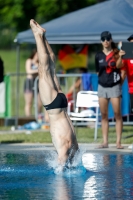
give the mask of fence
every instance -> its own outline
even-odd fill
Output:
[[[24,82],[26,78],[26,74],[24,73],[19,73],[19,82],[17,78],[18,75],[14,73],[15,74],[9,74],[6,76],[10,77],[10,96],[5,97],[8,98],[8,103],[10,106],[10,114],[5,116],[5,118],[15,118],[16,120],[17,121],[19,117],[20,118],[25,117],[24,106],[25,108],[24,91]],[[83,75],[79,74],[57,74],[57,76],[58,78],[62,89],[65,94],[67,93],[70,87],[70,86],[74,84],[76,79],[81,77]],[[37,87],[38,78],[37,76],[34,82],[34,100],[32,110],[32,116],[37,120],[38,116],[39,112],[38,114],[37,100],[37,96],[38,90],[37,92],[38,85]],[[125,126],[126,125],[133,125],[133,120],[132,122],[131,117],[128,113],[127,115],[123,117]],[[74,102],[74,106],[75,108],[76,89],[75,87],[74,89],[73,96]],[[94,80],[93,83],[94,81],[92,90],[96,90],[97,82],[96,84]],[[110,121],[110,124],[113,125],[115,124],[115,121],[113,117]],[[81,91],[82,89],[82,84],[81,82],[80,89]],[[92,74],[96,76],[98,75],[94,74]],[[18,87],[19,89],[19,90],[17,89]],[[43,111],[41,112],[45,113]],[[42,108],[43,109],[43,105]],[[17,124],[17,122],[15,123]],[[18,84],[20,85],[17,85]],[[127,89],[128,91],[128,88]]]
[[[13,121],[15,120],[16,127],[18,124],[18,118],[26,118],[24,109],[25,105],[24,92],[24,83],[27,75],[26,73],[22,73],[16,74],[17,73],[13,73],[11,74],[7,74],[6,77],[7,78],[9,79],[8,86],[10,85],[10,94],[8,91],[8,94],[6,96],[6,101],[8,100],[7,108],[11,111],[7,113],[4,114],[6,115],[0,116],[0,117],[4,117],[6,121],[13,119]],[[69,88],[75,81],[77,77],[81,77],[81,74],[77,74],[75,75],[71,74],[69,75],[65,75],[59,74],[58,77],[59,77],[59,81],[61,85],[62,89],[64,93],[68,93],[67,92]],[[34,82],[34,96],[32,110],[32,114],[31,118],[33,118],[37,119],[38,114],[37,101],[37,87],[38,77],[37,77]],[[43,109],[43,105],[42,108],[42,112],[44,113]],[[19,79],[18,77],[19,75]],[[6,122],[5,124],[7,124]]]

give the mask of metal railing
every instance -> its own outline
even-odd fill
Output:
[[[15,73],[14,73],[6,75],[10,77],[11,91],[11,92],[10,96],[6,97],[10,99],[11,107],[12,105],[11,112],[11,116],[8,117],[13,118],[17,119],[16,120],[16,123],[18,126],[17,122],[18,118],[23,117],[25,117],[24,106],[25,106],[24,95],[24,82],[26,78],[27,73],[21,73],[17,74]],[[57,74],[62,90],[65,94],[67,93],[71,85],[73,85],[78,77],[81,78],[82,74]],[[39,114],[37,105],[38,97],[37,99],[38,89],[38,78],[37,76],[34,82],[34,99],[32,111],[34,112],[33,116],[37,121],[38,119],[38,114]],[[133,125],[133,120],[130,120],[130,115],[128,115],[124,117],[124,123],[122,124],[129,125]],[[73,95],[74,105],[73,105],[75,108],[76,96],[76,89],[74,89]],[[115,120],[113,119],[111,120],[110,121],[110,125],[114,125],[115,124]],[[80,90],[84,89],[83,88],[81,83]],[[18,88],[18,84],[19,86],[19,91]],[[18,77],[19,75],[19,79]],[[99,123],[100,125],[100,122]]]
[[[61,84],[60,78],[64,78],[65,83],[66,83],[65,87],[63,91],[66,95],[66,92],[67,94],[69,87],[67,86],[71,84],[68,84],[68,78],[72,78],[72,84],[74,84],[76,79],[76,78],[80,77],[81,79],[82,75],[83,74],[57,74],[57,76],[59,80],[60,84]],[[34,83],[34,96],[35,102],[34,100],[35,104],[34,103],[35,111],[35,119],[37,120],[38,115],[39,113],[38,114],[37,103],[37,85],[38,77],[37,77]],[[123,116],[123,124],[126,125],[133,125],[133,120],[131,119],[130,121],[130,114],[126,115],[128,116]],[[74,90],[73,95],[73,100],[74,102],[73,105],[75,109],[76,97],[76,90]],[[113,119],[109,119],[109,125],[115,125],[115,118],[111,118]],[[82,90],[83,88],[83,84],[81,83],[80,89]],[[81,126],[81,124],[84,125],[87,123],[85,122],[79,123]],[[101,123],[99,120],[99,125],[101,125]],[[78,121],[77,124],[78,126]]]

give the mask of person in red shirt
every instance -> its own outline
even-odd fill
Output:
[[[127,77],[129,90],[130,98],[130,111],[133,115],[133,59],[126,59],[124,60],[123,58],[124,67]],[[127,40],[130,42],[133,42],[133,33]]]

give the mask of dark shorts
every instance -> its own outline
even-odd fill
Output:
[[[118,84],[112,87],[104,87],[100,85],[98,85],[98,97],[101,98],[105,98],[109,99],[112,98],[116,98],[122,96],[122,91],[121,86],[122,85]]]
[[[130,94],[130,113],[133,114],[133,94]]]
[[[34,91],[33,87],[34,89],[34,83],[35,79],[29,79],[27,78],[24,83],[24,93],[33,93]],[[39,92],[39,88],[37,91]],[[38,83],[37,86],[38,88]]]

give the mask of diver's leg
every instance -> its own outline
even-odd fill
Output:
[[[52,71],[54,81],[56,85],[58,91],[61,92],[62,92],[61,89],[58,79],[56,75],[55,68],[55,63],[56,59],[52,49],[47,40],[44,35],[44,42],[47,49],[48,54],[49,54],[50,59],[49,60],[51,68],[52,67],[51,71]]]
[[[123,146],[121,144],[122,133],[123,123],[121,112],[121,97],[116,97],[118,98],[111,98],[111,102],[113,107],[114,112],[116,121],[116,132],[117,138],[116,145],[118,149],[123,149]]]
[[[38,23],[33,20],[32,20],[36,25],[38,29],[39,29],[43,32],[42,34],[44,47],[45,47],[46,52],[49,56],[49,66],[51,67],[49,67],[51,75],[53,80],[54,88],[57,90],[61,90],[61,88],[59,84],[58,79],[56,76],[55,69],[55,61],[56,61],[54,52],[53,51],[46,38],[45,35],[46,30],[39,25]]]
[[[57,90],[56,84],[54,83],[54,79],[53,74],[52,67],[50,63],[50,57],[46,46],[44,40],[43,34],[47,31],[38,25],[38,23],[33,20],[30,20],[30,25],[34,35],[37,47],[37,51],[39,60],[39,65],[38,69],[39,77],[39,90],[41,98],[43,105],[45,105],[51,103],[56,96],[58,91]]]

